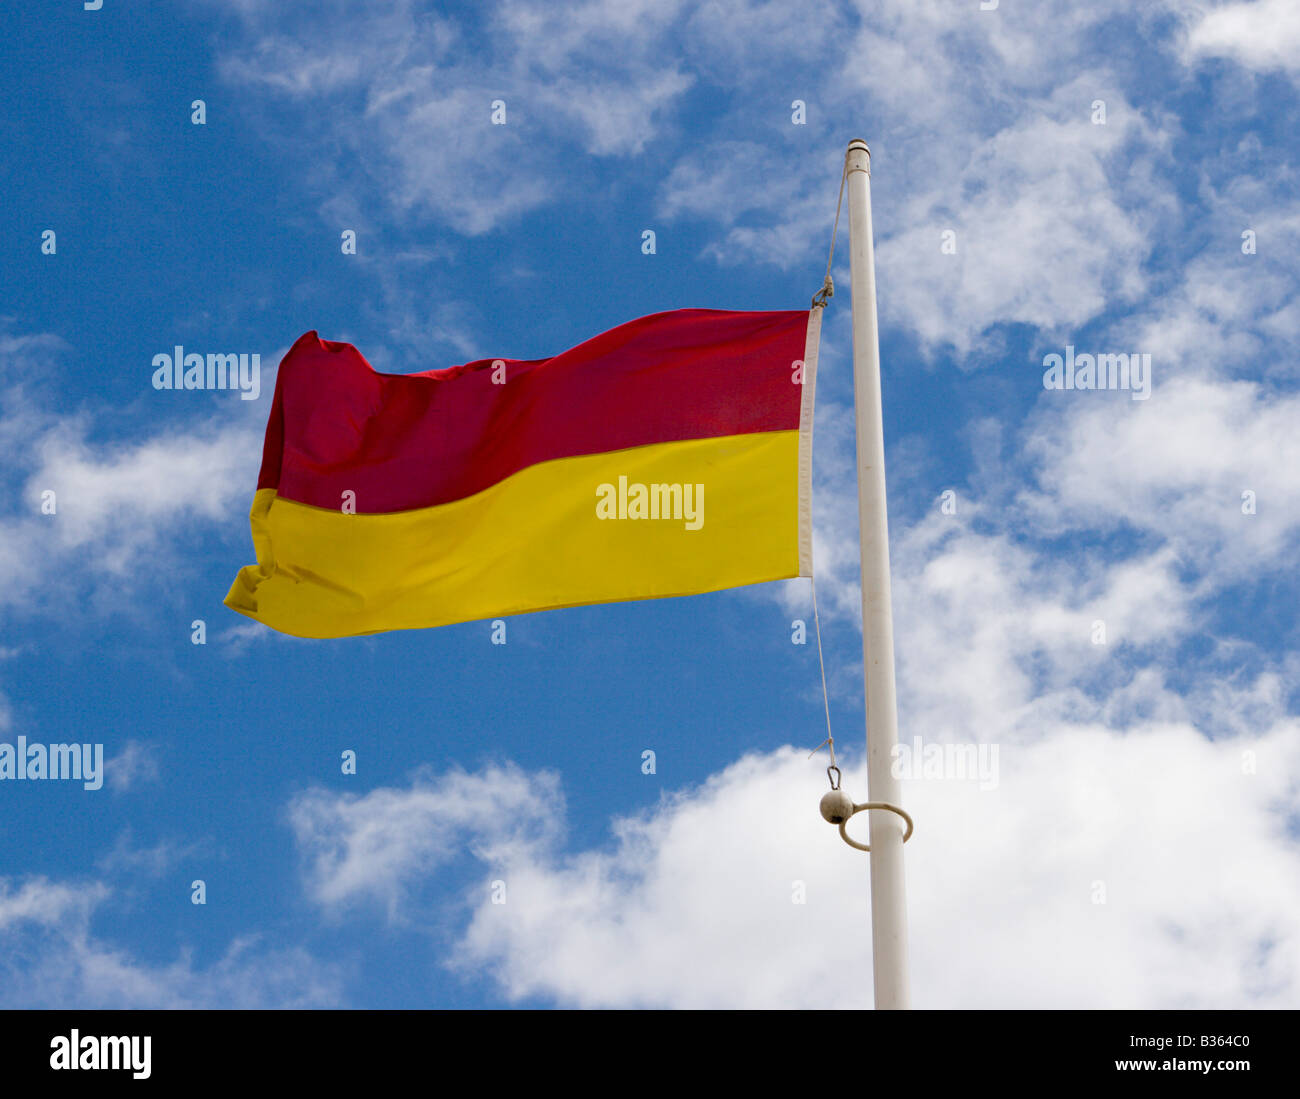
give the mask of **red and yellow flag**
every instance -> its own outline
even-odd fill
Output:
[[[353,346],[304,334],[280,363],[251,520],[257,563],[240,569],[225,604],[279,631],[305,637],[333,637],[438,625],[583,604],[694,594],[811,573],[811,444],[820,308],[808,312],[672,311],[633,320],[552,358],[532,361],[491,359],[410,375],[378,374]]]

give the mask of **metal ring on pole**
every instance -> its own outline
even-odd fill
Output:
[[[914,829],[913,820],[905,810],[891,804],[882,802],[868,802],[853,805],[853,815],[865,810],[878,809],[888,810],[902,817],[906,824],[906,828],[903,838],[904,844],[911,836]],[[869,845],[858,842],[848,836],[846,826],[851,817],[846,819],[839,824],[839,831],[842,838],[847,844],[856,849],[869,852],[871,849]]]

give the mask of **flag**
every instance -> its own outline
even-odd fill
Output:
[[[257,563],[239,570],[225,605],[284,633],[319,638],[426,627],[567,606],[685,595],[811,574],[811,444],[820,308],[805,311],[743,312],[690,309],[655,314],[625,323],[553,358],[530,361],[491,359],[410,375],[377,373],[351,344],[321,340],[313,330],[299,338],[280,363],[250,519]]]

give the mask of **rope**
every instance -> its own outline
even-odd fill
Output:
[[[827,739],[830,745],[832,767],[835,762],[829,705],[821,637],[815,582],[815,575],[811,579],[815,627],[824,704],[828,737]]]
[[[834,740],[832,732],[818,606],[816,592],[815,575],[810,575],[814,613],[814,622],[828,738],[810,754],[815,754],[823,745],[829,745],[832,769],[838,771],[835,762]],[[812,308],[823,308],[835,292],[831,273],[836,242],[848,161],[846,156],[841,176],[837,205],[823,286],[812,299]],[[832,779],[832,787],[836,788],[836,783]]]
[[[832,731],[817,597],[815,575],[810,575],[819,666],[827,731],[827,738],[810,755],[816,754],[823,746],[829,746],[831,763],[828,772],[839,772],[835,759],[834,739]],[[844,187],[847,176],[848,159],[846,155],[842,171],[832,234],[823,286],[812,298],[812,308],[823,308],[834,293],[834,285],[831,272],[841,210]],[[831,777],[832,789],[838,789],[838,780]]]
[[[827,302],[834,294],[834,286],[831,273],[834,253],[838,230],[838,225],[841,209],[844,186],[847,175],[847,156],[842,172],[832,235],[823,287],[814,296],[812,300],[812,307],[816,308],[825,306]]]

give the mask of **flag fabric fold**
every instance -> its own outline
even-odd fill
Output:
[[[282,632],[305,637],[335,637],[433,626],[583,604],[695,594],[811,573],[811,455],[813,407],[821,309],[805,312],[672,311],[630,321],[547,360],[488,360],[406,376],[377,373],[353,346],[305,333],[280,363],[250,520],[257,563],[240,570],[225,601],[229,607]]]

